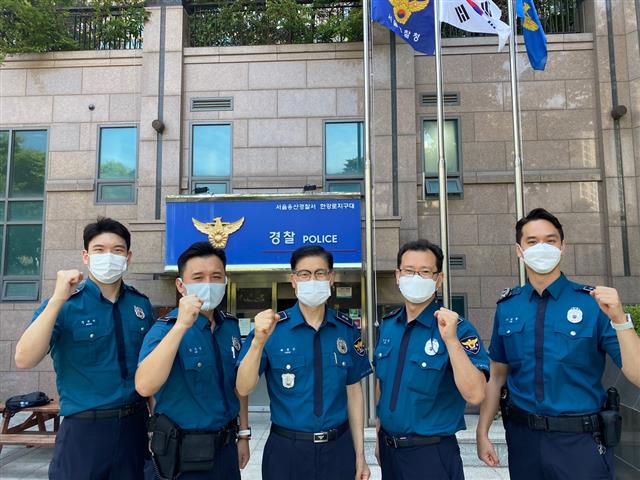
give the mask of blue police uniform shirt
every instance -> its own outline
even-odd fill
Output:
[[[465,428],[464,413],[466,402],[456,387],[447,349],[438,327],[435,313],[442,306],[436,301],[432,301],[413,322],[407,323],[406,308],[402,307],[385,316],[380,326],[378,343],[374,355],[375,372],[380,384],[381,395],[377,407],[377,412],[382,428],[391,435],[451,435]],[[458,338],[472,363],[488,378],[489,360],[477,331],[468,321],[460,317],[457,326]]]
[[[608,353],[616,364],[621,368],[621,354],[616,334],[607,318],[590,295],[591,287],[571,282],[562,274],[540,296],[530,284],[505,291],[496,308],[492,338],[489,350],[490,359],[511,366],[507,381],[513,405],[532,413],[550,416],[593,413],[602,410],[606,396],[601,380],[605,364],[605,354]]]
[[[348,420],[346,387],[359,381],[373,371],[358,329],[354,326],[351,317],[325,306],[325,317],[318,331],[306,323],[297,302],[293,307],[283,312],[279,312],[280,320],[264,346],[260,367],[260,374],[265,373],[270,402],[272,422],[287,429],[304,432],[318,432],[336,428]],[[246,354],[255,335],[253,330],[247,337],[239,358],[238,365]]]
[[[103,297],[99,288],[91,279],[86,279],[64,304],[56,320],[50,343],[50,351],[56,376],[56,384],[60,399],[61,416],[69,416],[86,410],[115,408],[142,400],[135,390],[134,379],[138,355],[144,337],[153,323],[153,310],[148,298],[131,286],[123,284],[115,304]],[[33,314],[32,322],[39,316],[49,302],[47,298]]]
[[[238,320],[230,314],[217,309],[213,311],[215,316],[215,326],[212,333],[210,321],[204,315],[200,314],[193,325],[184,335],[179,346],[177,354],[166,382],[154,396],[156,401],[155,412],[166,415],[183,429],[193,429],[214,431],[222,428],[238,416],[240,406],[235,391],[236,375],[235,362],[241,347]],[[171,329],[175,323],[178,313],[177,308],[155,323],[145,338],[139,357],[140,363],[151,353]]]

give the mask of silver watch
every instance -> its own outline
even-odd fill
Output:
[[[627,313],[626,312],[625,317],[627,321],[623,323],[614,323],[612,320],[610,323],[614,330],[619,331],[623,330],[632,329],[634,328],[634,326],[631,315]]]

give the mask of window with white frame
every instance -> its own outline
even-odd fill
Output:
[[[232,164],[232,124],[192,124],[191,141],[191,160],[190,193],[229,193]]]
[[[325,123],[324,140],[324,162],[325,184],[324,190],[330,192],[363,192],[364,160],[364,148],[363,121],[334,121]]]
[[[104,126],[99,129],[98,164],[97,192],[96,203],[135,203],[136,197],[137,157],[137,126]]]

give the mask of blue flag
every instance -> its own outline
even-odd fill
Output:
[[[524,39],[526,49],[531,66],[536,70],[544,70],[547,59],[547,43],[546,36],[544,31],[534,4],[532,0],[516,0],[516,13],[518,17],[522,19],[522,28]]]
[[[434,18],[433,0],[372,0],[372,10],[371,14],[372,20],[381,24],[397,34],[416,50],[429,55],[435,55]]]

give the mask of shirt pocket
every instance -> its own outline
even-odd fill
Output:
[[[503,320],[500,324],[498,330],[498,334],[502,339],[508,363],[521,361],[524,355],[525,342],[526,340],[524,333],[525,322],[523,318],[516,319],[518,320],[505,321]]]
[[[575,324],[565,320],[556,322],[554,326],[554,332],[555,334],[553,350],[555,358],[560,362],[573,365],[588,366],[593,363],[593,354],[596,350],[594,330],[594,325],[590,325],[585,321]]]
[[[437,395],[438,389],[440,384],[448,362],[448,355],[441,353],[434,355],[427,355],[423,352],[417,352],[409,354],[405,366],[405,372],[407,375],[407,380],[406,384],[409,389],[418,393],[425,397],[433,398]]]
[[[305,378],[311,375],[305,375],[305,357],[301,355],[276,355],[269,359],[276,388],[278,391],[288,395],[294,395],[304,390]]]
[[[95,365],[101,361],[99,360],[108,358],[113,333],[113,329],[110,325],[98,322],[94,319],[78,319],[73,323],[72,332],[73,341],[69,354],[71,358],[85,365]]]
[[[205,355],[185,355],[182,360],[185,371],[186,379],[193,389],[195,393],[202,395],[209,394],[213,394],[217,385],[215,376],[216,374],[213,363],[213,359]]]
[[[382,381],[386,380],[390,370],[390,356],[392,349],[392,344],[379,344],[376,349],[374,353],[375,363],[375,372],[377,377]]]

